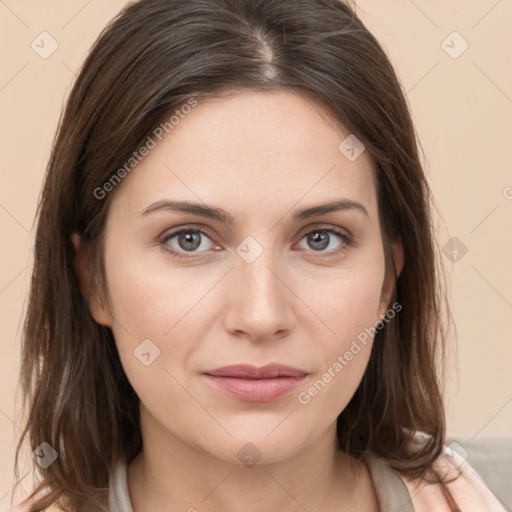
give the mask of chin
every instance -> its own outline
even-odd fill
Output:
[[[241,465],[250,468],[257,466],[273,464],[287,460],[293,457],[303,449],[304,444],[304,440],[293,439],[288,435],[280,435],[276,432],[269,435],[267,430],[264,434],[260,432],[255,436],[248,435],[226,439],[222,444],[215,444],[215,446],[203,447],[213,456],[229,464]]]

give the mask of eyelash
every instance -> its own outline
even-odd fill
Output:
[[[351,236],[330,226],[328,227],[318,227],[304,233],[299,240],[301,240],[309,234],[319,232],[333,234],[337,236],[342,240],[343,244],[340,249],[329,251],[312,251],[314,256],[323,257],[322,253],[324,253],[328,256],[338,255],[346,251],[355,244]],[[164,235],[159,239],[159,243],[162,245],[163,249],[170,253],[174,256],[181,259],[191,259],[196,257],[192,251],[190,256],[185,254],[170,247],[167,242],[183,232],[190,232],[199,233],[211,239],[207,232],[200,228],[192,227],[186,227],[165,235]],[[203,253],[207,251],[199,251]]]

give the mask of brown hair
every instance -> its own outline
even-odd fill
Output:
[[[16,451],[15,474],[19,478],[19,456],[23,441],[28,435],[32,450],[47,441],[60,455],[47,469],[39,469],[42,479],[27,501],[47,490],[33,502],[32,511],[40,512],[54,502],[72,511],[101,506],[108,486],[109,472],[121,457],[129,463],[143,447],[139,423],[139,401],[122,368],[110,329],[94,322],[76,276],[71,235],[78,232],[89,253],[91,274],[100,287],[105,284],[102,252],[105,221],[113,191],[100,200],[95,190],[104,185],[163,120],[188,100],[217,96],[233,90],[289,90],[315,96],[339,123],[362,140],[377,169],[378,205],[388,272],[394,272],[390,243],[399,237],[403,243],[405,262],[391,298],[402,306],[401,313],[378,329],[368,366],[359,387],[337,421],[339,448],[361,460],[371,453],[385,458],[393,467],[413,477],[424,475],[442,450],[445,437],[445,417],[442,396],[446,333],[443,322],[450,317],[447,301],[442,316],[441,266],[431,218],[432,195],[417,151],[419,146],[403,90],[384,50],[347,4],[337,0],[143,0],[127,5],[101,33],[80,70],[60,120],[39,203],[34,267],[23,337],[20,385],[28,418]],[[427,435],[419,446],[412,442],[417,431]]]

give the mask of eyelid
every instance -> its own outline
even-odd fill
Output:
[[[182,231],[187,231],[187,230],[200,232],[210,237],[211,238],[213,236],[210,229],[204,225],[191,223],[192,224],[187,224],[175,226],[176,227],[166,229],[162,234],[158,236],[158,239],[167,238],[174,235],[178,234]]]
[[[342,228],[333,224],[323,223],[313,223],[300,229],[294,237],[302,237],[312,231],[316,230],[331,229],[337,232],[340,232],[349,238],[353,238],[351,232],[345,228]],[[165,231],[158,238],[159,241],[171,238],[183,231],[197,231],[207,236],[208,238],[213,239],[214,237],[209,233],[208,229],[200,225],[188,224],[181,227],[177,227],[176,229],[172,228]]]
[[[304,236],[312,232],[320,232],[325,231],[331,236],[338,237],[341,241],[340,246],[334,250],[322,251],[306,250],[300,251],[302,257],[324,259],[331,257],[338,257],[348,252],[348,250],[357,247],[358,245],[353,236],[348,230],[332,224],[314,224],[305,227],[299,232],[298,239],[299,237],[298,244],[304,237]]]
[[[311,232],[327,230],[332,234],[339,236],[342,240],[342,248],[329,251],[318,251],[316,255],[314,251],[310,251],[314,256],[323,257],[330,255],[335,255],[351,246],[356,246],[353,236],[348,230],[332,224],[320,223],[313,223],[298,230],[294,238],[299,237],[299,243],[305,235]],[[219,246],[207,229],[200,225],[188,224],[180,227],[172,228],[166,231],[158,237],[158,241],[162,246],[166,246],[168,241],[184,231],[195,231],[207,237],[213,243]],[[187,252],[166,247],[165,250],[180,258],[195,258],[194,254],[207,253],[211,251],[192,251],[187,256]]]
[[[300,236],[301,238],[306,234],[312,231],[318,230],[318,231],[331,229],[345,236],[350,239],[352,238],[351,232],[345,228],[340,227],[336,225],[327,223],[314,223],[300,229],[296,236]]]
[[[178,227],[167,230],[161,235],[158,237],[158,241],[163,245],[168,241],[178,235],[182,232],[187,231],[191,231],[198,232],[203,235],[210,239],[212,243],[216,245],[220,245],[214,239],[214,238],[208,230],[202,226],[197,226],[192,224],[188,224],[181,227]],[[201,251],[198,253],[204,252],[208,252],[206,251]]]

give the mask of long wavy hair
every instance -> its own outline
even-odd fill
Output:
[[[434,202],[420,155],[420,149],[404,91],[383,48],[348,4],[338,0],[142,0],[127,4],[101,33],[80,69],[60,119],[38,205],[34,268],[22,337],[20,385],[27,418],[16,449],[15,477],[19,479],[19,462],[23,441],[28,437],[32,451],[46,441],[60,456],[46,468],[34,466],[41,477],[28,500],[34,512],[42,511],[54,503],[70,511],[103,509],[111,470],[122,457],[129,463],[142,449],[138,398],[122,368],[111,329],[94,322],[79,284],[71,235],[78,232],[89,254],[89,270],[96,285],[106,288],[102,255],[103,237],[108,209],[118,187],[100,198],[98,192],[169,116],[193,97],[197,101],[236,90],[288,90],[315,96],[343,127],[362,141],[376,166],[378,205],[387,270],[395,274],[394,300],[402,306],[400,313],[378,329],[367,368],[356,392],[337,420],[338,448],[360,460],[372,454],[385,458],[392,467],[412,477],[426,476],[433,461],[441,454],[446,433],[443,393],[447,335],[445,320],[451,317],[443,283],[445,278],[432,220]],[[399,238],[404,246],[404,266],[398,277],[394,268],[390,244]],[[414,443],[418,432],[424,434],[422,443]]]

